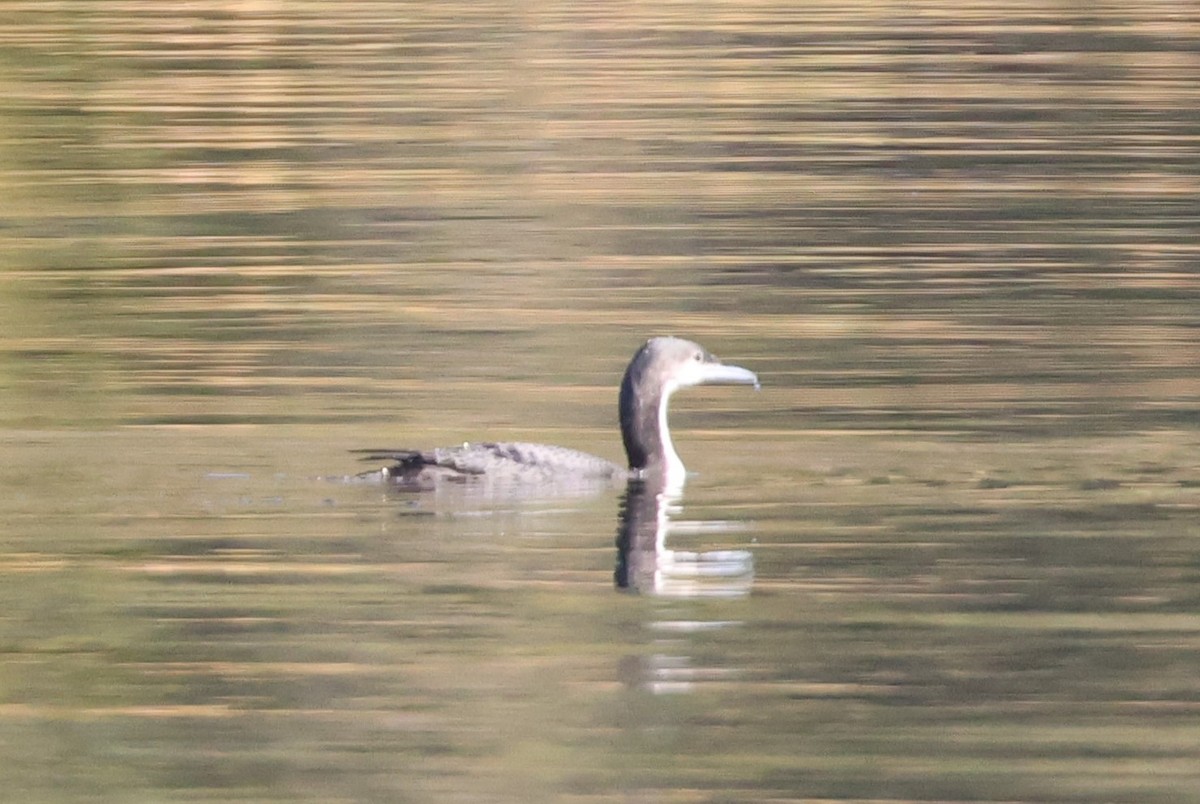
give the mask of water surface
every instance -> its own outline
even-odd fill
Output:
[[[1098,5],[686,3],[588,8],[554,4],[214,3],[179,7],[103,0],[80,7],[8,2],[0,32],[0,455],[0,603],[0,782],[20,800],[205,801],[647,800],[1186,801],[1200,799],[1200,612],[1197,223],[1200,218],[1200,18],[1176,3]],[[765,389],[701,388],[679,394],[673,419],[678,449],[693,474],[671,518],[675,556],[749,557],[715,580],[614,588],[622,490],[561,497],[400,496],[352,477],[354,447],[450,444],[480,438],[550,441],[620,460],[615,388],[628,357],[649,334],[681,334],[760,374]]]

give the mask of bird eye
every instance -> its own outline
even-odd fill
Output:
[[[694,355],[694,359],[698,362],[699,362],[703,361],[703,353],[701,352],[696,352]]]

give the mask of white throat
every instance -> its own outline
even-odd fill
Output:
[[[686,477],[686,470],[674,447],[671,437],[668,424],[668,408],[670,396],[680,385],[675,382],[670,382],[664,387],[658,410],[658,424],[659,434],[663,455],[665,482],[668,487],[682,487]]]

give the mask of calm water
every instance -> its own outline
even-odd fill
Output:
[[[0,20],[0,518],[0,788],[19,801],[1200,801],[1200,15],[1188,3],[678,3],[592,7],[567,4],[234,2],[180,5],[99,0],[85,4],[5,3]],[[401,496],[359,481],[348,449],[494,438],[551,441],[620,459],[615,386],[633,349],[652,333],[682,334],[759,373],[765,389],[696,388],[675,400],[676,445],[695,475],[668,511],[616,490],[561,497]],[[631,591],[614,588],[618,531],[651,545],[663,515],[669,549],[622,554]]]

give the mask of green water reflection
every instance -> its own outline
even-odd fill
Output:
[[[1200,801],[1200,593],[1198,417],[1199,22],[1178,5],[774,3],[591,7],[544,4],[215,3],[171,8],[103,0],[80,8],[10,1],[0,31],[0,472],[0,785],[13,800],[649,800]],[[689,336],[763,378],[763,394],[699,388],[677,398],[676,442],[691,470],[674,549],[752,554],[750,595],[693,599],[613,591],[619,492],[566,500],[406,499],[342,478],[360,469],[345,450],[382,443],[424,446],[484,438],[549,441],[620,459],[615,385],[633,348],[659,332]]]

